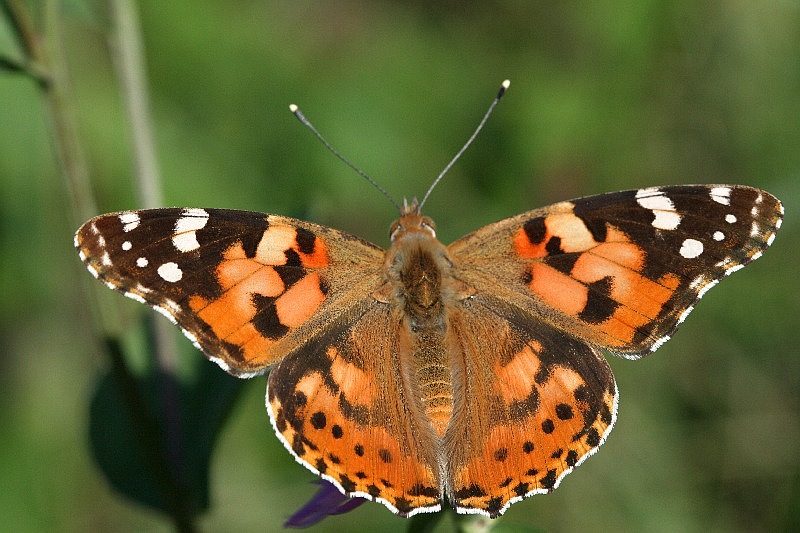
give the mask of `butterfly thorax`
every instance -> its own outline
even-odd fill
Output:
[[[387,291],[391,293],[388,301],[398,313],[401,324],[398,342],[401,373],[409,390],[416,391],[421,402],[415,410],[434,430],[439,437],[443,437],[453,413],[453,363],[450,359],[453,351],[447,347],[448,338],[447,303],[454,295],[454,282],[450,272],[453,265],[445,246],[436,239],[434,225],[430,219],[419,214],[416,203],[404,209],[403,216],[391,227],[392,245],[386,253]]]

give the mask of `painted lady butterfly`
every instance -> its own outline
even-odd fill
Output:
[[[91,273],[110,287],[165,314],[212,360],[232,374],[247,378],[269,370],[266,405],[277,435],[299,463],[335,484],[344,494],[371,498],[403,516],[439,510],[445,498],[457,511],[496,517],[521,498],[554,490],[565,476],[596,451],[610,433],[617,413],[617,387],[601,348],[634,360],[652,352],[670,337],[701,296],[724,277],[762,255],[774,238],[784,212],[778,199],[761,190],[736,185],[654,187],[587,197],[534,210],[488,225],[447,246],[436,240],[433,221],[421,214],[418,202],[405,203],[390,231],[392,245],[387,250],[335,229],[276,215],[217,209],[155,209],[99,215],[77,231],[75,245]]]

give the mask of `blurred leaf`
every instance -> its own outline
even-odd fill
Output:
[[[174,377],[162,374],[149,367],[142,375],[131,375],[115,340],[108,340],[108,346],[115,363],[114,369],[99,379],[90,406],[90,439],[93,455],[98,465],[114,488],[127,497],[142,504],[174,515],[176,506],[192,517],[209,507],[208,473],[210,460],[217,437],[242,388],[243,382],[227,374],[214,365],[199,358],[197,371],[189,381],[176,382]],[[168,401],[169,390],[177,390],[177,398]],[[169,416],[165,413],[171,413],[172,432],[166,426]]]
[[[446,515],[447,511],[443,511],[435,513],[428,513],[418,514],[410,518],[407,529],[408,533],[432,533],[443,517]]]

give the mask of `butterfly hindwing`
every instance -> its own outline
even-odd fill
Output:
[[[367,242],[339,231],[290,218],[243,211],[192,208],[188,209],[156,209],[106,214],[90,220],[78,230],[75,240],[81,256],[91,272],[110,287],[151,306],[178,324],[187,336],[212,359],[233,374],[245,376],[259,373],[324,326],[325,310],[347,308],[358,294],[368,294],[370,284],[377,285],[376,275],[381,265],[382,251]]]
[[[402,353],[398,313],[387,304],[364,302],[330,322],[326,331],[280,361],[271,371],[268,379],[267,406],[274,428],[287,448],[300,463],[335,484],[343,493],[378,500],[395,512],[404,515],[439,510],[441,501],[439,459],[435,438],[427,422],[419,416],[418,400],[404,378],[403,361],[408,359],[409,353]]]
[[[451,333],[458,338],[463,351],[465,390],[468,395],[454,411],[454,420],[445,439],[451,502],[459,512],[487,514],[492,517],[501,514],[513,503],[529,495],[553,491],[567,473],[598,449],[611,429],[616,416],[617,400],[616,386],[609,365],[594,347],[531,316],[520,316],[509,320],[510,313],[503,310],[505,304],[490,295],[477,295],[464,301],[461,309],[451,314]]]
[[[486,291],[491,281],[508,300],[548,320],[552,324],[590,342],[632,358],[652,352],[666,340],[689,313],[698,299],[722,278],[760,256],[771,243],[781,222],[782,208],[777,199],[763,191],[743,186],[662,186],[581,198],[522,214],[484,227],[449,246],[461,269]],[[499,254],[513,259],[503,262],[495,261]],[[487,245],[492,248],[491,254],[482,252]]]

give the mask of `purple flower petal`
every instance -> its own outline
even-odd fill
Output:
[[[284,523],[284,527],[299,528],[309,527],[323,520],[328,516],[342,514],[351,511],[368,500],[357,497],[351,498],[344,495],[332,484],[321,479],[314,482],[320,485],[319,491],[300,509]]]

